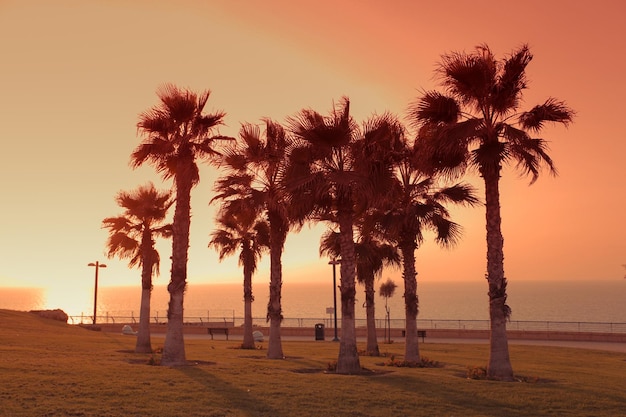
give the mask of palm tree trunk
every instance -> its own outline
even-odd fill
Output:
[[[190,219],[191,177],[185,174],[184,162],[179,162],[176,177],[176,204],[172,227],[172,261],[171,278],[168,288],[170,299],[168,307],[168,322],[161,363],[166,366],[186,365],[186,357],[183,332],[183,316],[184,292],[186,288],[187,262],[189,241]]]
[[[420,362],[420,358],[417,329],[418,302],[417,289],[417,275],[415,267],[415,251],[417,247],[413,240],[412,238],[401,244],[400,248],[402,253],[403,263],[404,294],[405,302],[405,361],[410,362]]]
[[[355,298],[356,294],[355,281],[356,273],[355,254],[353,236],[353,224],[352,217],[349,211],[340,211],[338,215],[340,230],[340,245],[342,261],[340,270],[341,274],[340,280],[341,308],[342,315],[341,320],[341,330],[340,347],[336,370],[340,374],[350,374],[359,373],[361,370],[357,347],[355,320]]]
[[[248,266],[244,265],[244,320],[242,349],[254,349],[255,345],[253,336],[252,315],[252,303],[253,299],[252,290],[252,272]]]
[[[148,258],[144,257],[142,268],[142,288],[140,310],[139,328],[138,330],[135,351],[137,353],[151,353],[152,351],[151,345],[150,322],[150,311],[151,299],[152,281],[151,277],[152,265]]]
[[[487,257],[487,277],[489,288],[489,308],[491,329],[490,330],[490,351],[487,371],[489,377],[505,380],[513,380],[513,372],[509,355],[508,342],[506,330],[506,324],[510,314],[510,310],[506,303],[506,280],[504,274],[503,238],[501,230],[501,220],[499,196],[499,170],[483,170],[482,174],[485,182],[486,207]]]
[[[367,332],[367,342],[366,351],[369,356],[380,356],[380,353],[376,334],[375,311],[375,293],[374,284],[375,278],[373,274],[365,279],[366,318]]]
[[[284,359],[281,337],[282,308],[281,301],[282,279],[282,263],[281,258],[286,234],[282,232],[281,221],[270,214],[268,217],[270,225],[270,278],[269,299],[267,313],[267,318],[270,322],[268,347],[267,356],[268,359]]]

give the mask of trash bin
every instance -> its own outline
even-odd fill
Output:
[[[318,323],[316,324],[315,325],[315,340],[325,340],[324,329],[324,324],[322,323]]]

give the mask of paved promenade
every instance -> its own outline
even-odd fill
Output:
[[[509,345],[531,345],[554,346],[591,349],[626,353],[626,334],[620,333],[559,332],[544,332],[509,330]],[[426,329],[426,337],[422,343],[439,343],[488,344],[489,331]],[[281,332],[281,340],[315,341],[315,329],[303,327],[282,327]],[[190,339],[211,339],[206,327],[194,325],[184,326],[185,338]],[[164,323],[157,325],[151,325],[151,336],[156,337],[165,337],[167,327]],[[242,340],[243,329],[239,327],[231,327],[229,331],[228,339],[232,341]],[[116,333],[121,331],[123,324],[103,324],[99,325],[102,331]],[[391,339],[398,343],[404,343],[403,330],[392,328]],[[337,343],[332,341],[334,334],[333,329],[326,328],[324,332],[324,341],[317,341],[319,343]],[[357,328],[357,341],[365,343],[365,328]],[[261,331],[266,342],[270,331],[267,327],[255,327],[255,330]],[[226,340],[226,333],[216,333],[212,336],[215,341]],[[378,329],[378,335],[379,345],[384,343],[383,329]],[[137,324],[129,324],[133,329],[137,331]],[[339,338],[341,333],[339,328]]]
[[[552,346],[587,349],[609,351],[626,353],[626,343],[616,342],[609,342],[554,340],[539,340],[535,339],[529,340],[519,339],[509,340],[509,345],[523,345]],[[432,338],[426,337],[423,343],[428,344],[432,343],[443,344],[450,343],[473,344],[488,344],[488,339],[462,338]],[[302,341],[315,341],[314,337],[306,336],[281,336],[281,339],[285,341],[293,340]],[[199,334],[185,334],[185,339],[211,339],[211,335]],[[229,341],[243,340],[241,335],[235,334],[229,336]],[[227,341],[224,335],[215,335],[213,341]],[[332,341],[332,337],[326,337],[324,341],[316,341],[316,343],[337,343]],[[404,343],[404,338],[398,337],[393,337],[394,343]],[[165,333],[153,333],[152,336],[156,338],[165,337]],[[359,337],[357,341],[365,343],[365,338]],[[382,339],[379,339],[379,345],[383,345]],[[267,335],[265,335],[266,340],[267,342]]]

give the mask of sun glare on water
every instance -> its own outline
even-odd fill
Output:
[[[93,313],[93,288],[83,287],[77,287],[69,288],[61,286],[57,286],[44,289],[44,304],[46,309],[61,309],[69,316],[78,316],[82,315],[91,316]]]

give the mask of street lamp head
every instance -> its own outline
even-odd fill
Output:
[[[333,259],[327,263],[331,265],[336,265],[340,264],[342,260],[340,259]]]
[[[96,267],[96,266],[101,268],[105,268],[107,267],[106,264],[98,263],[89,263],[88,266],[91,266]]]

